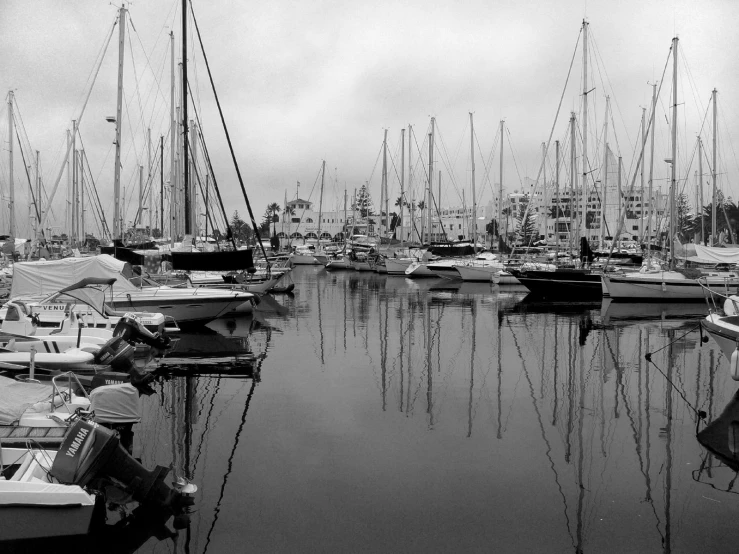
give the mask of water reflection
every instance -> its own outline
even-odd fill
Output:
[[[146,398],[144,420],[135,437],[134,452],[147,465],[173,463],[174,472],[191,477],[200,487],[190,525],[167,543],[172,551],[238,551],[247,543],[256,551],[332,550],[411,551],[480,551],[494,544],[502,551],[623,551],[722,551],[730,544],[738,504],[726,495],[736,476],[735,457],[718,461],[698,444],[694,409],[706,411],[708,422],[731,400],[724,414],[735,414],[737,401],[723,358],[711,343],[702,344],[688,314],[627,310],[618,316],[603,303],[561,304],[532,302],[523,291],[485,284],[479,286],[381,276],[370,273],[328,273],[320,268],[301,267],[294,270],[295,295],[278,299],[280,309],[215,322],[201,336],[185,338],[179,362],[204,366],[205,350],[229,360],[251,351],[253,369],[234,378],[194,371],[155,382],[156,395]],[[711,452],[732,453],[728,430],[738,416],[728,415],[729,423],[710,424],[698,438]],[[139,551],[151,552],[162,547],[152,537]]]

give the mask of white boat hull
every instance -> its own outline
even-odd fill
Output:
[[[411,259],[401,259],[389,258],[385,260],[385,266],[387,270],[388,275],[406,276],[406,269],[415,261]]]
[[[615,276],[602,275],[602,281],[606,292],[613,299],[648,299],[652,301],[703,301],[707,293],[704,286],[714,292],[727,295],[737,292],[739,285],[739,279],[710,278],[702,284],[696,280],[686,278],[680,279],[665,277],[657,274],[653,277]]]

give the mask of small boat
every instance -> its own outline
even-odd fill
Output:
[[[723,306],[723,310],[712,309],[702,322],[702,327],[707,333],[718,345],[723,353],[730,362],[730,368],[733,379],[739,380],[739,373],[733,359],[735,354],[739,357],[737,350],[739,343],[739,296],[731,296],[725,299]]]

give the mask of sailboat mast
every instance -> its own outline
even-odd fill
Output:
[[[408,156],[409,178],[410,200],[410,219],[409,242],[413,243],[413,234],[415,227],[415,202],[414,191],[412,183],[412,127],[409,123],[408,128]]]
[[[618,175],[617,180],[618,188],[619,208],[619,212],[618,221],[621,221],[622,214],[624,206],[624,202],[622,188],[622,158],[620,155],[618,158]],[[619,249],[621,245],[621,237],[613,237],[617,238]]]
[[[499,242],[498,247],[500,247],[502,215],[503,195],[503,154],[504,132],[504,120],[500,120],[500,148],[499,171],[499,184],[498,207],[498,218],[497,222],[498,234],[498,238]],[[507,234],[507,223],[505,231]]]
[[[675,201],[677,152],[677,77],[678,61],[678,39],[676,36],[673,40],[673,94],[672,117],[672,153],[671,170],[670,203],[670,216],[669,249],[671,256],[670,267],[674,266],[675,216]]]
[[[151,130],[149,127],[147,130],[147,150],[148,156],[147,163],[148,161],[147,180],[149,185],[149,189],[147,202],[148,206],[148,233],[151,237],[153,218],[152,212],[153,214],[152,200],[153,196],[152,175],[152,153]]]
[[[546,142],[542,142],[542,161],[543,183],[543,196],[544,218],[544,237],[545,247],[547,242],[548,236],[548,212],[547,193],[546,170]]]
[[[187,69],[187,0],[182,0],[182,115],[183,137],[184,183],[183,181],[184,195],[184,221],[185,225],[184,234],[191,234],[192,230],[190,201],[189,168],[188,115],[187,84],[188,80]]]
[[[608,142],[607,138],[608,132],[608,119],[610,104],[610,96],[606,96],[606,107],[604,121],[604,157],[601,184],[601,206],[600,229],[600,248],[604,249],[605,233],[605,228],[607,221],[606,215],[607,203],[607,187],[608,165]]]
[[[161,135],[160,138],[160,205],[160,237],[164,237],[164,145],[163,141],[165,136]]]
[[[651,121],[650,126],[651,130],[650,145],[650,163],[648,201],[648,226],[647,249],[647,258],[650,259],[651,255],[652,228],[653,208],[653,178],[654,156],[654,135],[655,137],[654,123],[656,108],[656,84],[653,84],[652,106]]]
[[[428,237],[428,242],[430,245],[432,238],[432,213],[433,199],[432,195],[433,169],[433,152],[434,140],[435,118],[431,117],[431,132],[429,135],[429,162],[428,175],[429,173],[428,182],[428,206],[426,207],[427,211]]]
[[[698,169],[698,186],[700,187],[701,209],[701,238],[702,244],[706,244],[704,237],[705,228],[704,223],[703,196],[703,170],[702,163],[703,153],[702,140],[700,136],[698,138],[698,150],[699,154]],[[714,232],[712,224],[712,233]],[[712,216],[713,214],[713,207],[712,209]],[[713,234],[711,238],[713,239]]]
[[[387,188],[387,129],[384,130],[383,149],[383,166],[382,171],[381,194],[381,213],[384,208],[385,213],[384,222],[384,235],[388,236],[388,208],[389,206],[387,194],[388,193]],[[382,238],[380,244],[382,243]],[[381,218],[382,220],[382,213]]]
[[[570,154],[570,220],[569,245],[570,255],[572,255],[573,247],[573,230],[576,226],[576,219],[575,212],[576,208],[575,203],[575,175],[576,169],[575,158],[575,113],[571,111],[570,126]]]
[[[473,248],[475,255],[477,252],[477,215],[476,217],[477,209],[475,183],[475,169],[474,146],[474,130],[473,115],[470,111],[470,125],[471,131],[470,136],[471,158],[471,174],[472,196],[472,218],[473,240]]]
[[[14,186],[13,163],[13,159],[14,155],[13,148],[14,117],[13,112],[13,102],[14,94],[12,90],[8,93],[8,122],[9,134],[8,138],[9,150],[9,233],[11,237],[15,237],[16,226],[14,204]]]
[[[646,144],[646,132],[645,121],[646,108],[642,108],[642,119],[641,123],[642,133],[642,149],[640,169],[641,188],[639,197],[641,201],[640,212],[640,228],[639,226],[640,235],[643,241],[644,227],[644,151]]]
[[[115,142],[116,146],[114,176],[114,212],[113,239],[121,238],[122,232],[120,205],[120,157],[121,145],[122,111],[123,75],[125,44],[126,10],[122,5],[119,11],[119,53],[118,76],[117,101],[116,124],[116,137]]]
[[[318,229],[318,251],[320,252],[321,249],[320,244],[321,234],[322,212],[322,207],[324,187],[325,171],[325,159],[322,163],[321,180],[321,186],[319,200],[319,206]]]
[[[177,201],[177,181],[176,176],[177,172],[176,157],[176,147],[178,132],[178,128],[176,112],[175,90],[176,86],[175,77],[175,51],[174,34],[170,31],[171,71],[171,104],[170,117],[171,121],[170,140],[171,151],[170,166],[170,210],[171,214],[170,229],[170,245],[174,246],[176,231]]]
[[[586,237],[587,216],[587,204],[588,200],[587,187],[588,163],[588,145],[587,141],[588,133],[588,96],[589,92],[588,87],[588,22],[584,20],[583,23],[583,97],[582,146],[583,150],[582,155],[582,177],[580,201],[578,203],[578,207],[582,202],[582,210],[580,214],[582,230],[582,236]]]
[[[559,185],[560,171],[560,143],[557,139],[555,142],[555,178],[556,196],[555,219],[555,226],[554,230],[555,238],[555,262],[558,261],[559,241],[559,225],[560,203],[560,189]]]
[[[403,246],[403,208],[405,201],[404,179],[405,173],[405,129],[401,129],[401,164],[400,187],[401,191],[399,213],[398,223],[396,227],[399,225],[401,230],[400,235],[400,241],[401,249]]]
[[[713,116],[713,132],[712,179],[712,244],[716,246],[717,228],[717,170],[716,166],[717,162],[717,150],[716,146],[717,140],[717,110],[716,97],[717,91],[715,88],[712,92]]]

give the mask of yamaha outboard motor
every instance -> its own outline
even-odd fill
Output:
[[[134,369],[134,362],[135,348],[122,337],[113,335],[115,336],[107,341],[95,354],[94,363],[102,365],[108,365],[117,371],[127,373]]]
[[[123,485],[132,495],[134,499],[142,503],[151,503],[168,507],[189,505],[193,503],[192,495],[197,488],[186,483],[173,489],[163,482],[169,469],[158,465],[153,471],[148,471],[121,446],[117,434],[113,431],[95,423],[82,420],[78,420],[70,429],[59,449],[51,469],[50,474],[63,484],[89,485],[93,479],[100,478],[111,479]]]
[[[120,318],[113,332],[113,337],[121,337],[128,342],[140,342],[161,350],[167,349],[171,341],[168,336],[157,333],[153,333],[146,328],[132,313],[127,313]]]

